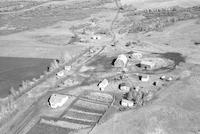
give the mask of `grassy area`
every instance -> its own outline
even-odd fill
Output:
[[[71,129],[67,129],[54,126],[52,126],[44,124],[39,124],[39,123],[35,125],[27,134],[44,134],[44,132],[47,134],[67,134],[71,132],[72,130]]]
[[[5,97],[9,94],[9,90],[12,86],[13,87],[17,90],[22,82],[23,81],[28,80],[32,80],[32,78],[39,78],[39,77],[47,68],[50,64],[52,60],[50,59],[45,59],[27,58],[16,58],[4,57],[0,57],[0,64],[1,62],[0,71],[0,97]]]

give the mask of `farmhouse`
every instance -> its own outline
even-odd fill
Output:
[[[50,107],[55,109],[56,108],[61,107],[65,104],[68,99],[68,96],[60,94],[52,94],[49,99],[49,101],[48,99]]]

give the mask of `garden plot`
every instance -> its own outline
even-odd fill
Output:
[[[101,116],[102,115],[97,115],[93,114],[93,115],[88,113],[78,112],[80,111],[76,112],[78,111],[72,111],[74,110],[70,111],[72,110],[68,111],[66,115],[62,116],[65,118],[79,120],[91,122],[97,122]]]
[[[83,97],[85,97],[85,98],[94,100],[99,101],[101,101],[107,103],[111,103],[113,101],[113,97],[111,95],[97,92],[94,92],[89,94]]]
[[[107,110],[111,104],[113,100],[113,97],[109,94],[97,92],[84,92],[83,94],[78,97],[77,98],[71,105],[59,118],[45,117],[41,119],[40,123],[54,126],[72,130],[77,130],[87,128],[92,128],[96,125]]]
[[[90,125],[84,124],[80,124],[68,121],[62,120],[51,119],[51,120],[42,119],[40,122],[42,124],[46,124],[51,126],[55,126],[60,128],[71,129],[81,129],[90,127]]]

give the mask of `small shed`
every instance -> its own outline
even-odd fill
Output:
[[[70,66],[66,66],[65,65],[64,70],[68,72],[70,71],[72,67]]]
[[[146,82],[149,81],[150,77],[149,75],[140,75],[139,78],[139,80],[144,81],[142,82]]]
[[[145,69],[153,69],[155,66],[156,65],[155,62],[148,60],[143,60],[140,62],[140,66]]]
[[[65,74],[64,70],[61,71],[56,74],[56,76],[57,78],[61,78],[65,76]]]
[[[126,83],[122,83],[119,85],[119,89],[124,92],[129,92],[130,91],[130,87],[129,86],[128,87]]]
[[[122,99],[121,101],[121,105],[125,107],[129,107],[130,108],[134,106],[134,102],[126,99]]]
[[[104,91],[106,87],[107,87],[109,83],[107,79],[105,79],[99,83],[98,86],[102,92],[103,91]]]
[[[138,60],[139,60],[143,57],[142,53],[137,52],[133,52],[133,55],[132,53],[131,58]]]
[[[164,75],[160,77],[161,80],[168,81],[172,81],[173,79],[174,78],[170,76],[166,76]]]

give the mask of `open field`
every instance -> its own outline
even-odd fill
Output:
[[[9,93],[9,89],[12,87],[14,87],[14,89],[18,89],[21,83],[26,80],[31,80],[34,78],[39,78],[39,77],[47,68],[50,64],[52,60],[50,59],[43,59],[19,58],[1,57],[0,60],[1,65],[0,68],[0,80],[1,78],[0,87],[0,97],[4,97],[8,95]]]
[[[70,130],[62,128],[59,128],[57,127],[44,124],[37,124],[26,134],[35,134],[35,133],[39,134],[43,134],[45,132],[49,134],[63,134],[63,133],[67,134],[71,131]]]
[[[135,1],[129,0],[121,0],[121,3],[124,4],[130,5],[134,6],[134,7],[139,9],[154,8],[169,8],[175,6],[187,7],[194,6],[200,3],[199,2],[198,0],[189,0],[191,1],[185,0],[166,0],[168,1],[162,0],[133,0]]]
[[[200,0],[2,0],[0,3],[0,132],[7,134],[13,133],[26,134],[61,134],[65,133],[96,134],[200,134],[200,92],[199,88],[200,84]],[[52,109],[48,98],[54,93],[65,95],[72,98],[59,108]],[[119,54],[123,55],[121,59],[122,65],[117,68],[117,62],[120,58]],[[126,102],[122,103],[122,98],[129,101],[126,107]],[[21,82],[34,79],[32,78],[41,78],[28,82]],[[17,90],[8,91],[12,87]],[[18,87],[22,84],[21,88]]]

